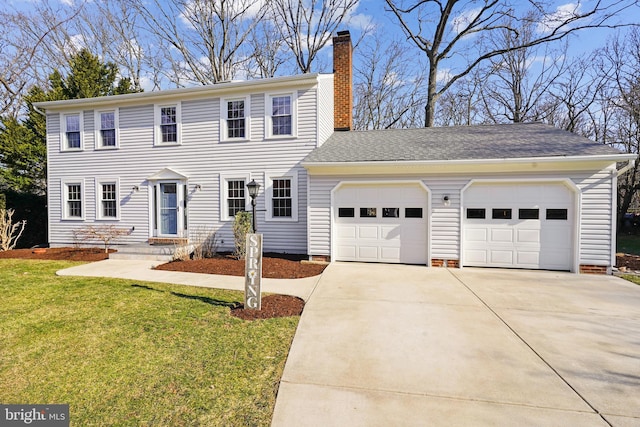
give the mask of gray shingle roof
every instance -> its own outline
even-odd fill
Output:
[[[304,161],[312,163],[335,162],[415,161],[433,161],[487,159],[510,159],[540,157],[592,156],[621,154],[618,150],[566,131],[548,125],[537,123],[522,124],[488,125],[364,131],[336,132],[321,146],[309,154]]]

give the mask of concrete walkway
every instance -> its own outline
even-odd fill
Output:
[[[345,263],[333,263],[326,269],[305,308],[285,368],[276,403],[272,426],[571,426],[640,426],[640,287],[615,277],[578,275],[565,273],[483,269],[428,269],[423,267]]]
[[[215,275],[158,270],[153,270],[154,266],[164,263],[164,261],[128,260],[107,259],[107,260],[85,264],[58,271],[57,275],[68,276],[106,277],[186,285],[213,288],[244,291],[244,277]],[[263,279],[262,292],[297,296],[307,301],[321,276],[315,276],[310,278],[298,279]]]

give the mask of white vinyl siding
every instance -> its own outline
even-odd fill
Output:
[[[255,179],[261,186],[257,201],[258,230],[265,235],[265,251],[305,254],[307,250],[306,205],[307,173],[298,163],[317,145],[316,128],[316,89],[308,81],[291,91],[296,93],[299,107],[298,119],[308,121],[306,125],[298,130],[297,137],[268,141],[264,139],[265,120],[252,115],[265,115],[265,91],[238,94],[250,101],[251,118],[250,123],[252,139],[239,144],[220,141],[220,108],[222,101],[228,95],[184,99],[179,102],[180,106],[182,145],[154,146],[156,105],[173,105],[177,102],[156,102],[143,98],[138,105],[118,105],[119,149],[61,153],[59,149],[61,136],[60,130],[62,114],[48,111],[49,199],[50,242],[54,247],[73,244],[72,230],[79,225],[69,221],[62,221],[60,182],[62,178],[86,177],[85,196],[85,224],[100,223],[97,208],[99,203],[95,185],[103,178],[119,177],[119,227],[135,228],[130,235],[123,236],[114,244],[143,243],[152,235],[150,202],[152,188],[145,179],[167,167],[187,176],[188,231],[193,236],[201,230],[215,231],[221,250],[233,250],[233,233],[230,221],[224,220],[224,210],[221,205],[221,176]],[[282,174],[298,174],[297,211],[298,221],[266,221],[265,176],[273,171]],[[95,112],[105,108],[93,108],[84,112],[85,133],[93,138],[96,126],[87,127],[87,114],[94,122]],[[247,209],[251,208],[247,192]],[[196,183],[202,188],[195,190]]]
[[[322,145],[331,135],[334,130],[334,107],[333,84],[333,79],[328,76],[321,76],[319,80],[317,92],[318,92],[318,108],[316,112],[317,118],[318,146]]]

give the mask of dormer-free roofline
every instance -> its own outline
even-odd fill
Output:
[[[277,90],[283,88],[312,85],[321,79],[333,78],[332,74],[309,73],[300,75],[243,81],[236,81],[207,85],[148,92],[79,99],[38,102],[33,104],[38,108],[49,110],[58,110],[115,106],[136,105],[165,102],[187,98],[198,98],[216,96],[223,96],[231,93],[236,94],[258,90],[263,91]]]

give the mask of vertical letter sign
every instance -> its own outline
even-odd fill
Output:
[[[247,234],[246,239],[245,290],[245,309],[261,310],[261,289],[262,267],[262,234]]]

